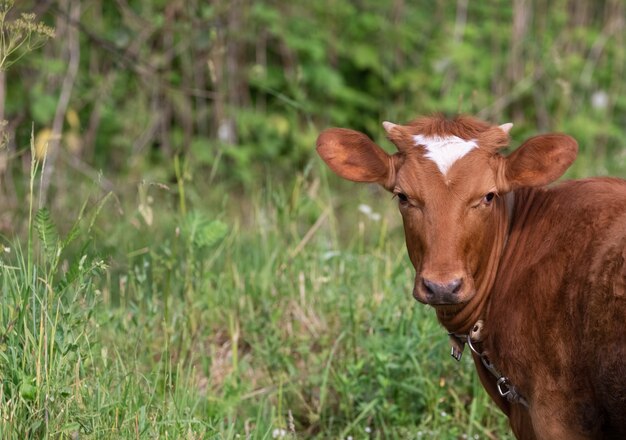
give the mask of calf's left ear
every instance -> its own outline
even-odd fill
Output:
[[[317,140],[317,152],[330,168],[338,175],[348,180],[359,182],[371,182],[378,183],[390,190],[394,173],[393,156],[389,155],[363,133],[349,129],[339,128],[330,128],[321,133]]]
[[[500,169],[499,181],[500,191],[505,192],[524,187],[536,187],[546,185],[558,179],[574,161],[577,155],[578,147],[576,140],[569,136],[561,134],[547,134],[533,137],[524,142],[521,146],[503,160],[503,165]]]

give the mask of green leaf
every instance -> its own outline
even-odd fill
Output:
[[[228,226],[224,223],[218,220],[214,220],[205,226],[200,232],[197,242],[200,246],[204,246],[209,247],[214,245],[221,241],[226,235],[228,231]]]
[[[44,251],[48,257],[54,257],[58,251],[58,246],[59,238],[56,226],[52,220],[49,210],[46,208],[41,208],[36,215],[34,224],[43,247]]]
[[[220,220],[210,220],[201,214],[195,213],[196,212],[188,214],[184,229],[188,242],[198,248],[206,247],[210,247],[220,242],[226,235],[228,231],[228,226]]]
[[[40,125],[47,126],[51,124],[56,110],[57,100],[53,96],[44,94],[39,94],[34,96],[31,111],[32,116],[36,123]]]
[[[26,400],[30,401],[34,400],[36,396],[37,390],[36,386],[32,385],[29,381],[22,381],[20,385],[19,392],[21,397]]]

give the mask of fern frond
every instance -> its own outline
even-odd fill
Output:
[[[35,218],[35,229],[36,229],[44,251],[48,257],[54,257],[58,251],[59,238],[57,229],[51,217],[49,210],[46,208],[42,208],[37,211]]]
[[[187,215],[183,230],[189,243],[198,248],[210,247],[220,242],[227,234],[228,230],[228,226],[220,220],[210,220],[205,216],[196,212],[192,212]]]

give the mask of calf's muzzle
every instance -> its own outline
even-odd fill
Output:
[[[427,303],[433,305],[440,305],[457,304],[459,301],[459,292],[461,291],[463,284],[463,278],[456,278],[444,281],[435,281],[422,277],[421,281],[421,286],[419,286],[423,291]],[[414,292],[414,296],[418,293]]]

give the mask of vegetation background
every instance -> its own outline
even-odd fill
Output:
[[[0,0],[0,207],[0,438],[7,438],[511,438],[504,419],[489,402],[466,358],[458,365],[448,355],[447,338],[430,311],[411,300],[412,269],[405,254],[401,226],[391,198],[378,188],[344,183],[328,173],[313,151],[317,134],[328,125],[360,129],[387,147],[380,121],[406,122],[417,115],[438,111],[471,113],[498,124],[513,121],[513,146],[537,132],[564,131],[576,137],[582,150],[568,177],[604,174],[626,177],[626,12],[623,0],[486,0],[322,0],[285,2],[274,0],[23,0]]]

